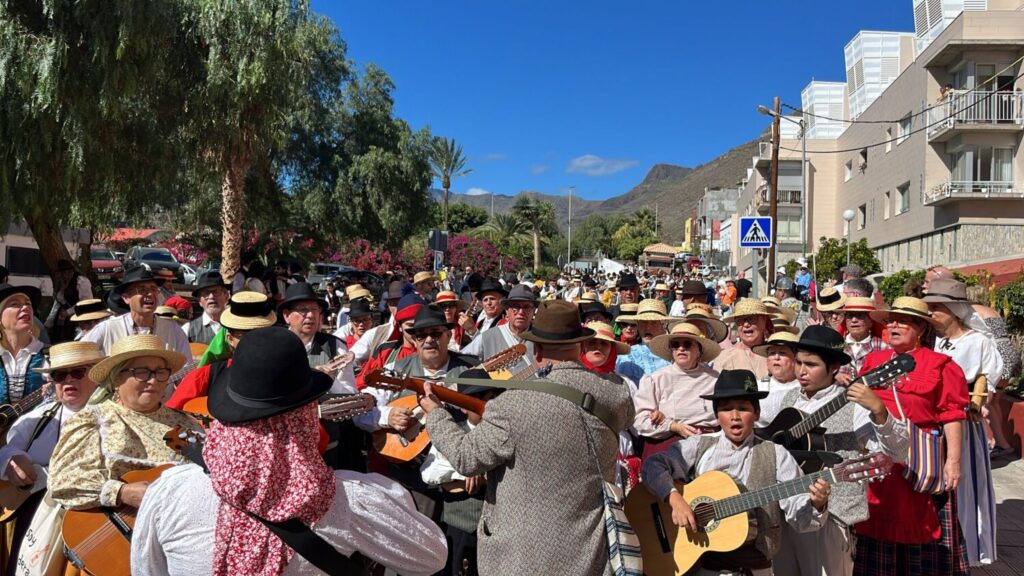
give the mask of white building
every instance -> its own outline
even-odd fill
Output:
[[[871,104],[900,74],[914,58],[913,45],[914,33],[904,32],[861,31],[846,45],[844,51],[845,65],[847,72],[847,93],[849,105],[849,117],[856,120]]]

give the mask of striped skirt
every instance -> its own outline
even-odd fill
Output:
[[[996,500],[994,490],[988,441],[983,422],[969,419],[965,421],[961,461],[961,481],[957,491],[957,511],[960,524],[966,543],[967,558],[971,566],[979,566],[989,564],[996,560]]]

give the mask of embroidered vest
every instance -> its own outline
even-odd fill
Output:
[[[25,374],[8,374],[4,364],[0,361],[0,397],[5,402],[13,402],[21,399],[42,387],[43,383],[43,375],[32,368],[42,368],[45,358],[42,350],[31,356]]]
[[[830,518],[846,526],[851,526],[868,518],[867,491],[866,484],[854,483],[837,483],[832,486],[829,502]],[[861,444],[854,430],[854,415],[857,405],[849,403],[821,424],[826,430],[825,438],[828,449],[841,455],[845,459],[861,456],[863,452]]]

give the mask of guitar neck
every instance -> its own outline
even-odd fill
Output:
[[[537,371],[542,366],[534,360],[529,362],[529,366],[513,374],[509,380],[518,381],[532,378]]]
[[[848,402],[847,398],[845,393],[841,393],[833,399],[787,431],[791,438],[800,438],[819,426],[826,420],[843,408]]]
[[[831,484],[836,480],[828,468],[805,476],[754,491],[741,494],[720,500],[713,503],[715,517],[721,519],[748,511],[787,498],[807,493],[810,487],[817,479],[822,478]]]
[[[438,384],[432,386],[432,391],[442,402],[456,406],[481,415],[484,413],[485,404],[483,400],[449,389],[442,385]],[[367,385],[371,386],[375,383],[381,383],[396,386],[413,391],[420,395],[424,393],[424,384],[427,380],[413,377],[397,378],[391,378],[376,371],[367,375],[366,379]]]
[[[24,397],[19,401],[0,408],[0,412],[6,417],[9,422],[19,417],[39,404],[44,400],[45,396],[46,388],[42,387]]]

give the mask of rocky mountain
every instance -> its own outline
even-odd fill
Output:
[[[626,193],[601,201],[588,200],[574,197],[572,203],[573,221],[578,222],[592,212],[613,213],[630,213],[646,207],[654,210],[657,205],[662,240],[678,243],[683,235],[685,219],[693,215],[697,202],[707,187],[735,187],[746,175],[746,171],[751,165],[751,158],[758,153],[758,140],[753,140],[732,149],[710,161],[693,168],[682,167],[668,164],[655,164],[642,181]],[[568,213],[568,197],[532,192],[522,192],[515,196],[495,194],[493,200],[495,213],[502,213],[509,210],[519,195],[526,194],[535,195],[538,199],[553,203],[560,226],[564,228]],[[480,195],[450,194],[449,202],[462,202],[491,210],[491,195]],[[434,191],[440,198],[441,191]]]

